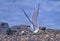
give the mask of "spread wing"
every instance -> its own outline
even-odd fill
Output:
[[[35,9],[32,15],[32,19],[31,21],[28,15],[27,15],[23,8],[22,9],[24,13],[27,18],[31,23],[31,30],[34,31],[34,30],[38,31],[36,30],[38,26],[37,23],[37,19],[39,12],[39,3],[38,5]]]
[[[22,9],[23,11],[25,16],[26,16],[30,23],[31,21],[32,25],[33,23],[30,19],[28,15],[26,13],[22,7]]]
[[[37,5],[33,12],[32,17],[32,21],[34,25],[33,24],[34,29],[37,29],[38,25],[37,24],[37,20],[39,12],[39,3],[38,6]]]

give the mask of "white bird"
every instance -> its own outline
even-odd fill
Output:
[[[35,33],[37,33],[39,29],[37,21],[38,16],[39,12],[39,3],[34,10],[33,15],[32,13],[32,18],[30,19],[24,10],[25,9],[22,9],[25,15],[30,22],[31,23],[30,27],[31,25],[31,30]]]
[[[37,33],[39,29],[37,21],[38,16],[39,12],[39,3],[34,10],[32,16],[32,21],[34,25],[33,24],[34,32],[35,33]]]

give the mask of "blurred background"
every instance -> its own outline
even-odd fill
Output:
[[[30,19],[31,17],[35,7],[37,4],[38,3],[40,3],[40,7],[39,11],[38,22],[39,26],[40,26],[53,29],[60,29],[60,1],[58,0],[0,0],[0,22],[7,22],[8,23],[10,27],[16,25],[22,25],[20,24],[30,25],[31,24],[26,17],[23,12],[21,8],[25,8],[24,9],[28,15]]]

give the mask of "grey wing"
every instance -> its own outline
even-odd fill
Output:
[[[23,8],[22,9],[24,13],[24,14],[31,24],[30,30],[33,31],[34,31],[33,25],[34,25],[32,21],[31,21],[29,17],[26,13]]]
[[[32,15],[32,21],[34,25],[33,26],[35,30],[38,26],[37,21],[37,20],[39,12],[39,3],[37,7],[36,5],[36,9],[35,7],[33,14]]]
[[[29,23],[30,21],[32,25],[33,23],[30,19],[28,15],[26,13],[23,8],[22,9],[24,13],[24,14],[29,21]]]

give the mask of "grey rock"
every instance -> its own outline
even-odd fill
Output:
[[[17,26],[10,27],[11,29],[12,30],[17,31],[13,33],[16,33],[19,34],[17,33],[22,34],[28,34],[26,33],[31,32],[29,29],[30,26],[25,25],[21,25]],[[21,32],[24,31],[24,33]]]
[[[11,27],[11,30],[15,30],[21,32],[23,30],[28,29],[27,25],[18,25],[20,26],[15,26]]]
[[[7,31],[9,27],[8,23],[2,22],[0,22],[0,33],[6,34],[6,30]]]
[[[40,30],[46,30],[46,27],[39,27]]]

